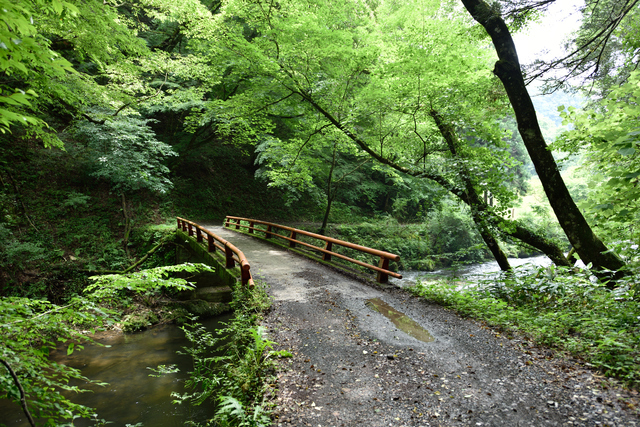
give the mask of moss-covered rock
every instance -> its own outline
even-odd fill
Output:
[[[123,332],[135,332],[143,330],[154,324],[158,323],[159,319],[155,312],[149,311],[144,311],[142,312],[138,312],[127,315],[122,319],[120,326]]]

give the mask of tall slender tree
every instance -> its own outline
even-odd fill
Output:
[[[533,104],[526,87],[516,49],[510,31],[500,13],[483,0],[461,0],[468,12],[484,28],[491,38],[499,59],[496,63],[493,71],[503,83],[516,117],[518,128],[546,194],[560,224],[569,240],[585,264],[591,263],[595,269],[620,270],[625,264],[616,254],[608,250],[604,243],[595,234],[572,198],[566,186],[551,152],[548,148],[541,131]]]

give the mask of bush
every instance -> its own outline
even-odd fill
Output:
[[[463,209],[454,204],[441,211],[434,211],[430,213],[424,223],[402,224],[392,217],[386,217],[373,221],[369,220],[358,224],[333,225],[327,230],[327,234],[336,238],[400,255],[400,263],[390,267],[403,270],[431,270],[461,262],[480,262],[486,259],[487,252],[472,220]],[[345,250],[341,248],[340,251],[356,259],[377,265],[378,260],[356,251]]]

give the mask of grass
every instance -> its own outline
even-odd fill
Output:
[[[455,288],[445,282],[420,283],[410,289],[413,293],[424,298],[452,308],[464,315],[483,320],[490,324],[507,330],[520,332],[537,342],[572,354],[610,377],[614,377],[633,387],[640,385],[640,302],[634,298],[634,290],[638,285],[638,276],[631,278],[636,282],[624,284],[614,292],[608,291],[602,284],[592,283],[585,274],[574,274],[567,270],[550,267],[538,269],[525,276],[505,275],[496,280],[480,282],[477,287]]]

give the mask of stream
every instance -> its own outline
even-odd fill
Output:
[[[436,270],[437,271],[400,271],[404,279],[399,279],[389,278],[390,282],[402,287],[407,287],[415,285],[420,280],[424,280],[428,281],[446,278],[459,278],[467,280],[479,280],[488,279],[496,276],[500,274],[500,267],[496,261],[489,261],[484,263],[464,265]],[[527,258],[508,258],[509,263],[516,272],[520,269],[532,268],[544,266],[548,266],[552,263],[547,256],[536,256]]]
[[[183,426],[189,420],[202,422],[214,416],[213,406],[205,404],[198,406],[172,404],[171,392],[184,393],[184,381],[192,367],[190,357],[176,353],[190,344],[179,327],[172,325],[160,325],[142,332],[130,334],[103,332],[96,341],[112,347],[92,345],[67,356],[65,347],[51,353],[52,360],[80,369],[85,377],[109,383],[105,386],[74,384],[94,392],[71,395],[75,403],[95,408],[99,419],[110,421],[110,426],[142,425],[158,427]],[[0,399],[0,423],[10,427],[30,426],[18,404]],[[181,372],[155,377],[148,376],[153,373],[147,367],[176,364]],[[221,328],[219,323],[230,320],[231,314],[200,322],[210,331]],[[72,424],[79,427],[95,425],[91,420],[79,419]]]

